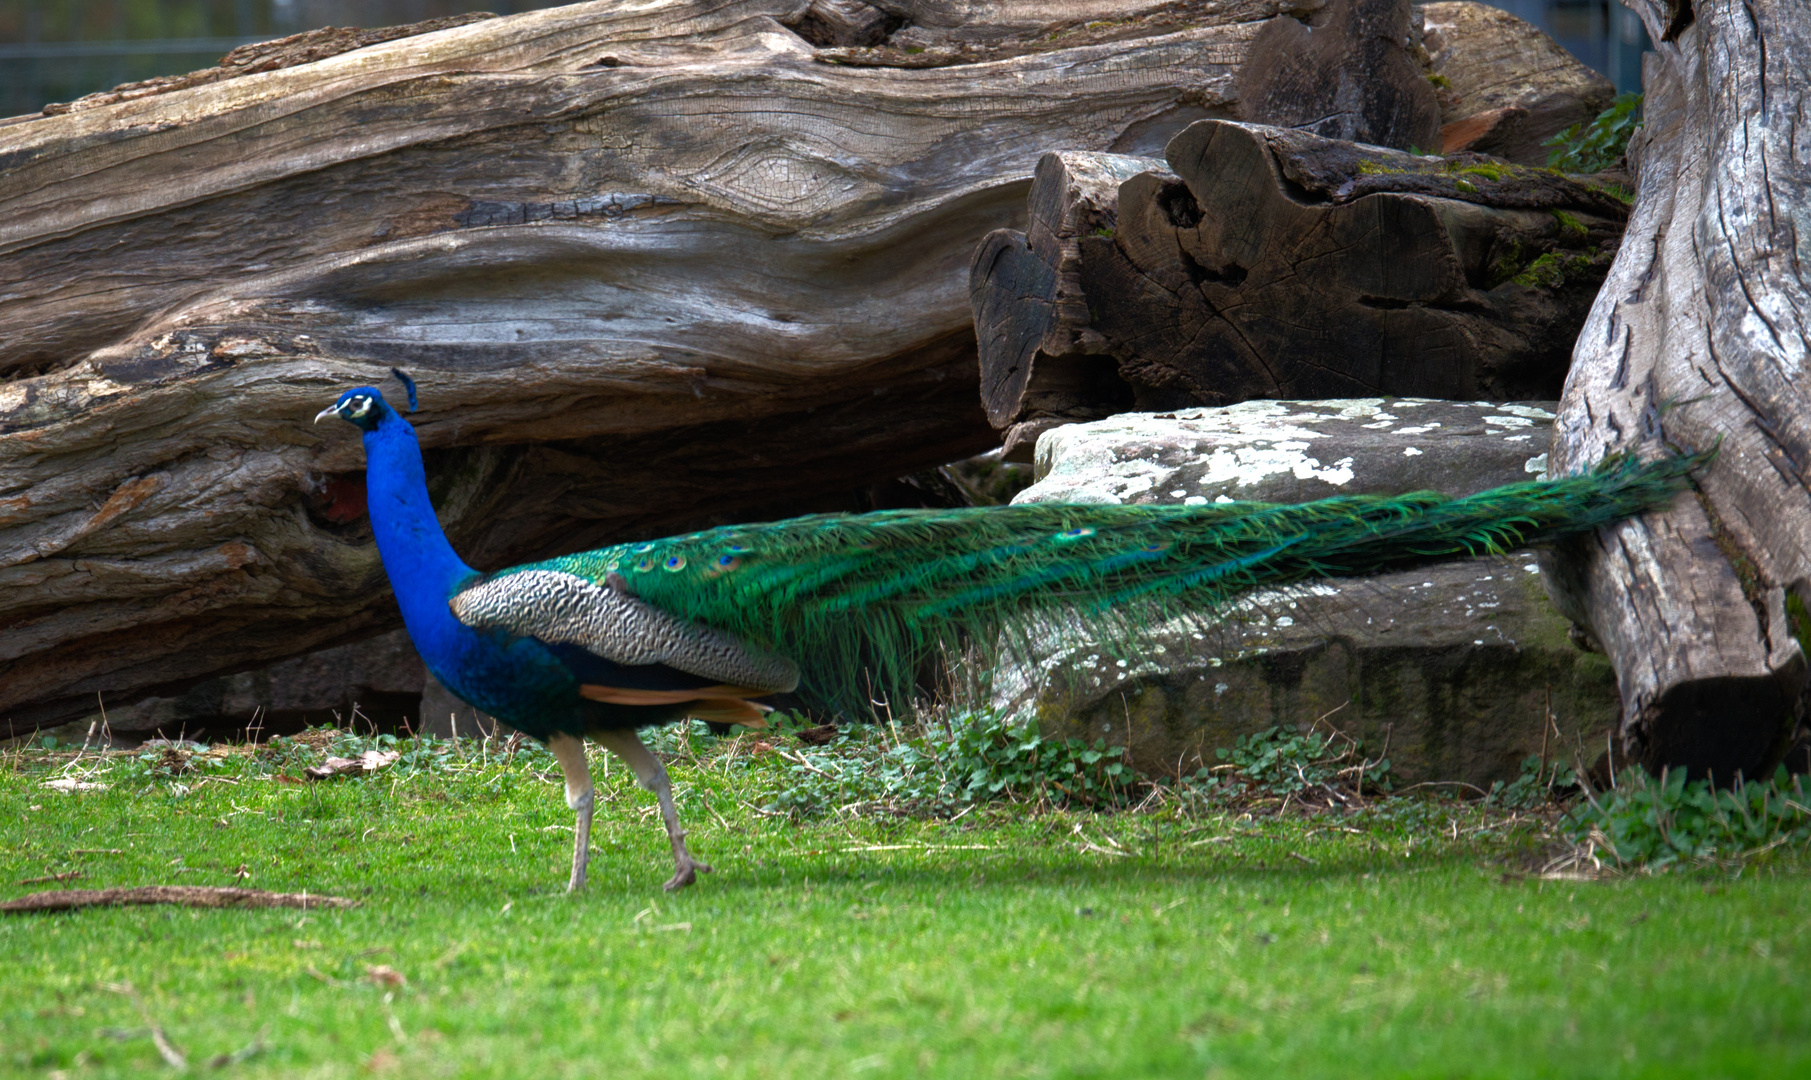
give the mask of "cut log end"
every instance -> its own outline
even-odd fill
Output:
[[[1151,411],[1270,398],[1412,396],[1467,400],[1551,400],[1560,393],[1573,341],[1619,242],[1627,205],[1590,182],[1470,154],[1444,160],[1322,138],[1302,131],[1210,120],[1193,124],[1168,144],[1168,163],[1126,176],[1105,172],[1086,154],[1049,155],[1033,181],[1029,231],[990,234],[972,266],[971,286],[988,419],[1015,447],[1056,424],[1097,418],[1130,408]]]
[[[1799,694],[1790,671],[1749,676],[1723,675],[1674,683],[1624,724],[1627,755],[1651,772],[1685,770],[1689,777],[1727,784],[1739,776],[1761,780],[1787,752],[1797,728],[1795,715]]]
[[[1440,141],[1441,113],[1434,85],[1429,81],[1425,55],[1412,47],[1412,6],[1403,0],[1331,0],[1308,25],[1286,15],[1272,19],[1256,37],[1236,87],[1241,119],[1309,131],[1327,137],[1403,149],[1436,147]]]

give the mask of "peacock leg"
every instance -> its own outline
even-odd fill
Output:
[[[632,729],[594,732],[596,739],[626,761],[634,771],[641,785],[657,795],[668,837],[673,850],[677,872],[664,886],[668,892],[693,884],[697,873],[710,873],[711,867],[695,860],[685,844],[686,833],[681,829],[673,801],[670,782],[664,767],[642,742]]]
[[[567,803],[576,813],[574,848],[568,891],[573,892],[585,887],[590,841],[590,834],[595,804],[595,792],[582,739],[562,733],[551,736],[547,741],[547,746],[560,765],[565,782]]]

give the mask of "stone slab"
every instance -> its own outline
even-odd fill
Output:
[[[1516,553],[1358,579],[1332,580],[1254,594],[1228,610],[1182,617],[1153,630],[1127,655],[1102,648],[1072,630],[1035,671],[1011,666],[996,677],[995,706],[1034,717],[1047,734],[1128,745],[1135,764],[1147,773],[1173,775],[1217,762],[1213,750],[1277,724],[1305,730],[1321,720],[1387,754],[1403,782],[1460,781],[1481,786],[1515,777],[1529,754],[1595,759],[1621,709],[1614,676],[1602,655],[1581,651],[1546,598],[1533,555]],[[1542,405],[1383,400],[1263,402],[1169,414],[1130,414],[1048,432],[1038,442],[1038,482],[1015,500],[1201,504],[1226,499],[1296,501],[1333,495],[1433,489],[1457,496],[1541,475],[1551,411]]]
[[[1488,403],[1405,398],[1376,398],[1321,401],[1254,400],[1222,408],[1201,408],[1168,413],[1126,413],[1096,422],[1065,425],[1042,434],[1036,447],[1035,483],[1014,502],[1202,503],[1240,500],[1298,502],[1348,494],[1434,490],[1458,496],[1544,475],[1553,402]]]
[[[1276,725],[1307,731],[1320,719],[1387,756],[1402,782],[1463,781],[1482,787],[1515,777],[1529,754],[1595,759],[1620,708],[1613,673],[1602,655],[1581,651],[1569,640],[1567,622],[1550,608],[1532,557],[1465,560],[1419,570],[1257,594],[1221,617],[1173,621],[1148,634],[1129,658],[1078,640],[1048,658],[1035,692],[1022,671],[1010,672],[995,689],[999,705],[1035,716],[1045,734],[1130,746],[1135,766],[1150,774],[1175,775],[1218,763],[1213,750]]]

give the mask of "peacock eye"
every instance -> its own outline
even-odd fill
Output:
[[[747,553],[751,549],[745,546],[734,544],[727,546],[727,551],[738,554]]]
[[[1168,543],[1153,543],[1144,546],[1143,551],[1152,553],[1161,552],[1169,549],[1172,545]]]
[[[734,569],[740,565],[741,559],[735,555],[726,553],[719,556],[716,562],[716,567],[720,570],[726,571]]]
[[[1093,527],[1079,527],[1058,534],[1057,539],[1067,540],[1083,538],[1094,535],[1096,531]]]
[[[619,571],[620,564],[620,560],[613,559],[607,563],[605,569],[606,573],[614,573]]]
[[[654,566],[654,560],[650,558],[645,557],[637,560],[633,568],[637,573],[644,573],[652,570]]]
[[[666,570],[670,572],[675,572],[683,569],[686,565],[686,560],[684,556],[680,554],[674,554],[666,559],[663,565]]]
[[[642,554],[652,552],[656,545],[652,543],[645,543],[636,546],[633,551],[638,554]]]

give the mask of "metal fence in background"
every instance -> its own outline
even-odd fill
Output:
[[[1604,75],[1616,85],[1618,92],[1637,92],[1641,90],[1641,54],[1654,48],[1639,17],[1613,0],[1485,0],[1491,5],[1508,11],[1542,28],[1581,61]]]
[[[506,14],[559,5],[563,0],[0,0],[0,117],[36,112],[49,102],[63,102],[125,83],[210,68],[235,47],[327,26],[381,27],[479,11]]]
[[[66,101],[124,83],[207,68],[236,46],[327,26],[388,26],[477,11],[505,14],[557,5],[561,0],[0,0],[0,117],[36,112],[46,103]],[[1488,0],[1545,29],[1577,57],[1611,79],[1621,91],[1640,89],[1640,53],[1651,47],[1638,18],[1611,0]]]

